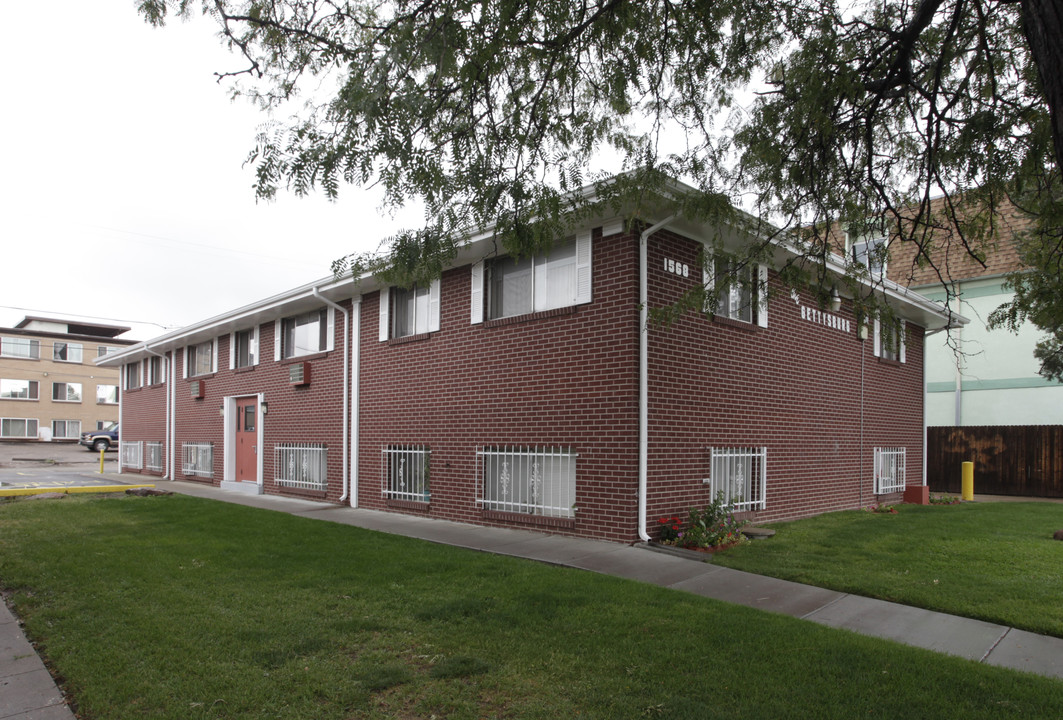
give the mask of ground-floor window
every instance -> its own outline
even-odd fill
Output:
[[[479,502],[488,510],[566,518],[575,517],[576,462],[578,455],[569,448],[545,447],[486,447],[478,453],[481,457],[482,496]]]
[[[143,445],[142,441],[120,441],[122,467],[139,470],[143,468]]]
[[[390,445],[383,448],[383,470],[382,475],[384,483],[383,490],[385,497],[392,499],[425,502],[430,501],[430,489],[429,466],[430,451],[427,446],[409,445]]]
[[[187,476],[209,478],[213,478],[213,443],[207,442],[182,443],[182,473]]]
[[[327,448],[324,444],[302,443],[286,443],[275,446],[275,482],[281,486],[312,490],[327,490]]]
[[[81,422],[76,420],[53,420],[52,425],[53,437],[57,439],[79,439],[81,431]]]
[[[873,453],[875,494],[882,494],[903,491],[906,484],[906,449],[902,447],[875,447]]]
[[[766,448],[723,448],[711,447],[710,452],[710,476],[705,481],[709,486],[713,498],[722,497],[724,503],[739,511],[763,510],[766,506]]]
[[[152,472],[163,472],[163,442],[145,442],[145,455],[144,460],[145,468]]]
[[[38,420],[26,418],[0,418],[0,437],[7,438],[36,438],[38,433]]]

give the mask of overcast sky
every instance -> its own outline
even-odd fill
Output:
[[[0,326],[10,327],[26,315],[78,314],[89,320],[135,324],[134,339],[148,339],[170,327],[186,325],[328,275],[330,261],[349,252],[375,249],[381,239],[419,218],[412,213],[403,218],[381,217],[378,196],[353,187],[342,188],[339,203],[281,194],[275,203],[255,203],[251,168],[242,167],[259,125],[268,118],[244,101],[230,101],[226,88],[216,83],[212,72],[238,66],[216,38],[212,24],[201,19],[154,30],[139,18],[133,0],[54,0],[44,5],[18,1],[5,5],[5,40],[0,45],[0,66],[5,67],[5,110],[0,115],[2,171],[0,178],[0,254],[4,270],[0,284]]]

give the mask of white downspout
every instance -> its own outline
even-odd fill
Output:
[[[351,470],[350,483],[350,507],[358,507],[359,456],[360,408],[360,316],[361,296],[352,299],[352,350],[351,354],[352,372],[352,400],[351,437],[352,441],[350,459]]]
[[[343,459],[342,468],[342,494],[339,499],[341,503],[346,500],[348,495],[348,436],[349,432],[348,395],[349,365],[349,348],[350,336],[349,313],[340,305],[326,298],[319,293],[318,288],[314,287],[312,291],[313,296],[342,313],[344,318],[343,382],[343,403],[342,426],[343,441],[342,454]]]
[[[644,543],[650,540],[647,529],[648,457],[648,274],[647,244],[649,236],[675,219],[675,214],[649,227],[641,233],[639,245],[640,340],[639,353],[639,421],[638,478],[638,536]]]
[[[168,361],[165,356],[145,346],[145,351],[154,356],[162,359],[163,364],[166,375],[166,388],[164,392],[164,397],[166,398],[164,416],[164,444],[169,454],[172,446],[169,435],[171,430],[170,421],[170,414],[171,410],[170,401],[170,389],[171,375]],[[167,466],[164,472],[164,479],[174,479],[170,472],[170,463],[167,461]]]

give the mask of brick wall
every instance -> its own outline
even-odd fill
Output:
[[[849,323],[848,332],[823,323],[823,316],[812,297],[800,296],[796,302],[772,273],[768,327],[688,313],[669,327],[653,326],[650,343],[650,403],[649,516],[652,527],[657,516],[684,513],[691,506],[704,506],[711,498],[703,479],[709,477],[710,447],[767,447],[767,503],[753,518],[764,521],[797,518],[833,510],[865,506],[873,502],[873,446],[905,446],[907,484],[921,484],[922,452],[922,329],[907,323],[906,363],[883,361],[873,356],[872,340],[858,340],[856,321],[845,307],[833,315]],[[665,232],[657,234],[649,249],[650,305],[671,303],[693,284],[702,282],[696,243]],[[691,266],[689,279],[662,270],[665,257]]]
[[[593,238],[593,301],[584,305],[476,324],[470,322],[470,265],[442,274],[440,331],[386,342],[379,341],[379,292],[366,293],[360,304],[360,407],[357,496],[360,506],[482,524],[543,527],[556,532],[628,542],[637,540],[638,391],[638,237],[634,233],[604,238],[596,229]],[[920,484],[922,460],[922,328],[907,325],[907,363],[892,363],[872,357],[872,340],[859,341],[854,319],[843,309],[837,316],[850,324],[847,332],[824,324],[811,297],[792,298],[773,276],[768,328],[688,313],[669,326],[650,329],[650,421],[649,520],[708,502],[709,447],[767,446],[767,505],[756,520],[788,519],[873,503],[872,447],[907,447],[907,483]],[[223,419],[219,411],[226,397],[263,393],[270,410],[264,418],[264,492],[304,495],[338,503],[342,490],[342,317],[336,316],[336,350],[311,357],[312,381],[306,388],[288,385],[288,363],[273,361],[274,323],[259,326],[260,365],[248,370],[228,370],[229,334],[218,337],[219,371],[203,378],[204,398],[190,398],[190,380],[181,378],[183,353],[176,353],[176,444],[205,441],[215,444],[213,485],[223,480]],[[485,511],[478,503],[482,482],[478,450],[500,446],[564,447],[578,453],[575,518],[543,521],[541,517]],[[664,306],[701,280],[696,243],[665,231],[653,237],[649,249],[650,304]],[[384,497],[383,449],[390,445],[425,446],[431,451],[431,502],[398,502]],[[328,452],[328,493],[298,491],[275,484],[273,450],[281,442],[325,442]],[[145,388],[124,394],[124,438],[162,440],[163,388]],[[688,266],[687,278],[665,269],[668,258]]]

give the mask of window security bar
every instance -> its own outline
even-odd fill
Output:
[[[575,514],[576,453],[569,448],[537,447],[491,447],[477,452],[481,459],[482,496],[476,500],[486,509],[507,512],[540,515],[549,517],[570,518]]]
[[[311,443],[286,443],[275,446],[275,482],[281,486],[313,490],[327,490],[327,445]]]
[[[189,476],[209,478],[213,478],[213,444],[208,442],[182,443],[182,471],[184,475]]]
[[[906,485],[906,447],[875,447],[873,453],[875,493],[880,494],[903,491]]]
[[[145,449],[145,468],[150,471],[155,472],[163,472],[163,443],[159,442],[147,442]]]
[[[426,502],[430,501],[430,451],[426,446],[406,445],[389,445],[382,448],[382,492],[385,497],[393,499]]]
[[[713,500],[721,495],[725,504],[732,506],[735,511],[763,510],[766,506],[766,447],[759,448],[710,448],[710,477],[703,481],[709,485]]]
[[[143,467],[142,458],[142,441],[121,441],[121,457],[122,467],[139,470]]]

